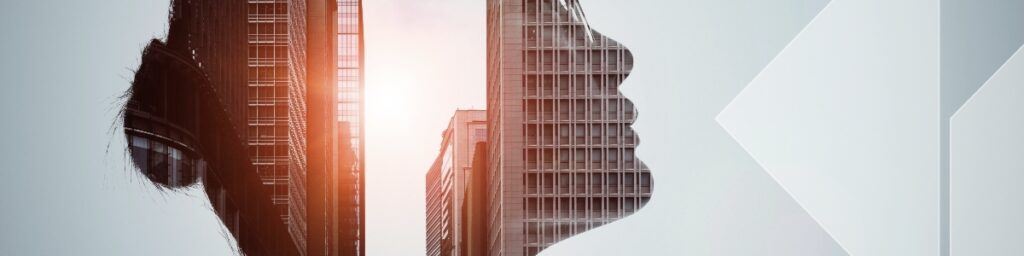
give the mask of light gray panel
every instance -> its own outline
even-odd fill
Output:
[[[949,252],[950,182],[950,139],[949,120],[976,91],[1013,53],[1024,41],[1024,5],[1024,1],[982,0],[941,0],[941,109],[942,117],[940,126],[941,138],[941,152],[942,160],[940,168],[941,187],[940,198],[942,205],[940,210],[941,228],[942,255],[949,256]]]
[[[1021,184],[1024,179],[1024,158],[1020,157],[1024,149],[1024,117],[1021,113],[1024,107],[1024,52],[1017,51],[992,77],[951,119],[951,191],[951,223],[951,255],[1024,255],[1024,246],[1021,242],[1024,236],[1024,188]]]
[[[720,114],[718,121],[822,226],[851,255],[893,256],[914,255],[936,255],[938,251],[938,126],[938,5],[937,1],[835,0]]]

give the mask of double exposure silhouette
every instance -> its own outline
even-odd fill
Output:
[[[202,182],[214,209],[246,255],[351,255],[343,251],[363,250],[361,230],[345,228],[362,222],[359,210],[338,210],[362,204],[358,184],[359,156],[352,148],[349,131],[360,130],[338,121],[337,66],[333,0],[308,0],[289,3],[199,0],[173,0],[167,39],[149,42],[129,92],[123,120],[133,162],[149,180],[169,190]],[[472,156],[471,181],[450,188],[465,189],[466,201],[442,203],[452,215],[437,229],[439,249],[427,251],[448,255],[534,255],[558,241],[634,214],[648,202],[653,192],[652,174],[634,153],[639,141],[631,126],[638,112],[618,89],[633,68],[633,56],[627,48],[590,28],[577,0],[488,0],[487,104],[485,133],[475,133],[485,143],[468,145],[479,155]],[[274,20],[287,17],[288,23],[260,22],[263,13]]]
[[[266,163],[254,163],[246,137],[252,135],[252,129],[245,129],[251,120],[248,97],[254,92],[247,79],[254,74],[250,60],[255,52],[260,59],[265,53],[248,49],[249,40],[280,42],[286,38],[251,38],[247,30],[286,29],[296,31],[288,34],[302,39],[288,42],[295,50],[316,49],[299,57],[276,48],[270,54],[292,56],[296,65],[315,65],[322,68],[303,70],[276,70],[285,76],[266,78],[280,83],[268,88],[295,89],[288,79],[298,77],[299,81],[323,81],[303,88],[309,95],[334,95],[331,67],[333,48],[332,20],[329,15],[334,12],[333,0],[316,0],[302,1],[310,5],[251,4],[246,1],[174,0],[171,4],[170,25],[165,41],[153,39],[142,53],[142,61],[135,74],[122,117],[130,155],[137,169],[160,188],[172,190],[202,182],[213,209],[238,243],[238,247],[244,255],[359,255],[359,230],[350,226],[356,224],[357,210],[344,210],[357,203],[354,171],[355,155],[349,145],[347,124],[336,120],[333,110],[336,103],[332,97],[294,98],[300,103],[277,107],[290,110],[294,118],[287,120],[273,120],[280,133],[293,132],[304,143],[289,150],[271,149],[283,155],[301,155],[302,165],[291,169],[269,169],[290,176],[289,170],[301,170],[302,180],[294,176],[285,183],[267,178]],[[299,19],[319,17],[287,28],[248,23],[249,12],[284,12]],[[308,144],[304,139],[307,135],[312,139]]]

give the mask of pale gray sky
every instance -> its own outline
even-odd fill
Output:
[[[485,107],[485,1],[475,0],[372,0],[364,2],[366,38],[367,149],[367,254],[372,255],[423,255],[425,243],[424,176],[439,150],[442,133],[455,109],[481,108]]]

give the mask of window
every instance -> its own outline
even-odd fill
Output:
[[[569,198],[566,198],[562,197],[564,198],[559,198],[558,205],[559,203],[559,218],[569,218],[571,212],[570,211],[571,207],[570,202],[571,202]]]
[[[574,137],[576,138],[576,142],[578,143],[582,143],[584,139],[586,132],[586,126],[582,124],[576,124],[572,127],[574,127]]]
[[[619,198],[611,197],[613,198],[608,198],[608,206],[607,204],[609,218],[616,218],[620,217],[619,212],[621,208],[621,206],[619,202]]]
[[[574,110],[574,119],[577,120],[585,120],[586,118],[586,109],[587,103],[586,105],[587,100],[578,99],[576,101],[575,99]]]
[[[604,185],[602,181],[602,176],[599,174],[591,174],[591,182],[590,180],[591,188],[591,192],[597,194],[598,194],[602,193]]]
[[[537,81],[537,80],[536,76],[529,75],[525,77],[525,81],[524,86],[527,90],[527,96],[538,96]],[[527,65],[531,64],[533,60],[530,59],[534,56],[530,54],[527,54],[527,62],[526,60]]]
[[[617,193],[619,190],[619,174],[615,173],[610,173],[608,174],[607,175],[607,186],[609,190],[610,193]]]
[[[603,198],[593,198],[591,202],[591,214],[592,218],[601,218],[603,217],[605,212],[604,209],[604,203]]]
[[[532,173],[528,173],[527,175],[526,173],[526,180],[527,194],[538,194],[539,190],[538,189],[538,185],[537,174]]]
[[[525,152],[525,156],[527,163],[527,168],[532,168],[530,167],[536,168],[536,164],[538,163],[537,157],[537,153],[536,149],[526,149]]]
[[[618,101],[608,101],[606,105],[606,109],[609,117],[609,119],[618,119],[619,111],[618,105]]]
[[[570,61],[569,56],[569,52],[567,51],[558,51],[557,59],[558,63],[558,70],[563,71],[567,71],[569,68]]]
[[[527,145],[536,144],[537,142],[538,137],[537,133],[537,129],[535,125],[525,125],[526,140]]]
[[[586,75],[578,75],[575,80],[574,89],[575,95],[582,96],[586,96],[586,89],[587,85],[591,83],[593,77]],[[581,56],[577,56],[576,61],[579,66],[584,58]],[[577,68],[579,70],[583,70],[583,67],[578,66]]]
[[[618,141],[619,124],[609,124],[606,129],[607,135],[609,139],[609,143],[617,143]]]
[[[527,217],[530,218],[536,218],[539,216],[538,212],[538,208],[539,206],[536,198],[526,198],[526,202],[524,206],[524,211],[526,211]]]
[[[543,164],[544,164],[543,168],[545,169],[549,169],[553,168],[554,161],[555,157],[554,154],[555,154],[553,149],[542,149],[541,151],[543,154]]]
[[[150,176],[156,178],[161,181],[167,181],[168,169],[167,149],[166,145],[157,141],[150,141],[149,163],[149,167],[148,171]]]
[[[624,134],[624,136],[623,136],[627,144],[636,144],[634,130],[630,127],[626,126],[623,132]]]
[[[142,168],[146,168],[149,166],[148,161],[149,144],[149,140],[144,138],[132,135],[131,138],[131,146],[132,144],[131,153],[132,157],[137,167]]]
[[[546,194],[552,194],[554,193],[554,189],[555,183],[552,173],[541,173],[540,176],[539,181],[540,181],[539,185],[542,191],[541,193]],[[548,208],[544,208],[547,209],[551,209],[549,206]]]
[[[587,207],[585,198],[580,197],[575,199],[575,210],[576,218],[581,218],[585,217]],[[582,231],[582,228],[578,230]]]
[[[640,184],[642,194],[643,193],[650,193],[651,191],[651,178],[649,174],[650,173],[641,173],[639,182]]]
[[[574,161],[576,165],[575,167],[576,169],[580,169],[584,168],[586,156],[586,150],[584,149],[575,149],[575,154]]]
[[[557,110],[558,114],[558,118],[561,120],[570,120],[570,101],[568,100],[559,100],[558,103],[558,108]],[[563,88],[566,86],[562,86],[559,88]]]
[[[558,134],[559,138],[559,142],[564,145],[569,143],[569,138],[571,137],[570,132],[570,126],[567,124],[562,124],[560,125],[559,126],[559,132]]]
[[[570,153],[569,149],[560,149],[559,152],[559,166],[557,166],[561,169],[567,169],[569,168],[570,158]]]
[[[635,193],[634,188],[635,190],[636,178],[635,180],[636,175],[632,173],[624,173],[623,176],[624,192],[627,193],[631,193],[629,194]]]
[[[626,167],[626,168],[631,169],[635,163],[635,150],[631,148],[628,148],[623,150],[623,160]]]
[[[570,186],[570,175],[567,173],[560,173],[558,176],[558,192],[561,194],[569,194]],[[566,205],[568,204],[566,201]]]
[[[582,173],[575,173],[573,179],[574,189],[576,194],[582,194],[586,192],[586,184],[587,178],[586,174]],[[581,206],[577,204],[577,209],[581,208]]]
[[[633,104],[630,100],[626,100],[623,102],[624,106],[624,113],[625,117],[624,118],[628,120],[635,118],[636,110],[635,111],[635,106]]]
[[[631,213],[635,211],[635,201],[632,199],[627,199],[623,200],[623,209],[625,213]]]

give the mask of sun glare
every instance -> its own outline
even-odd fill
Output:
[[[394,77],[396,78],[385,78],[372,81],[368,81],[365,91],[365,96],[366,118],[368,121],[368,125],[376,123],[390,123],[396,120],[401,120],[409,117],[411,112],[410,93],[413,89],[410,82],[405,79]]]

